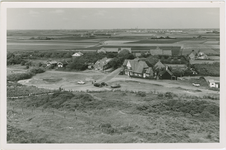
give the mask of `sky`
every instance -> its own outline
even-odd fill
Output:
[[[219,8],[61,8],[7,8],[7,29],[12,30],[52,29],[126,29],[135,28],[156,29],[197,28],[220,28],[220,17]]]

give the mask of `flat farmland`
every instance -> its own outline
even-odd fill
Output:
[[[97,44],[99,43],[95,42],[79,42],[63,41],[57,40],[55,41],[30,41],[8,42],[7,45],[7,50],[9,51],[13,51],[30,50],[65,50],[69,49],[84,48],[96,45]]]

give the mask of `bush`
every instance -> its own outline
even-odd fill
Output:
[[[171,92],[166,92],[164,96],[167,98],[172,99],[174,96],[175,95]]]
[[[220,76],[220,63],[218,62],[216,62],[212,64],[194,64],[194,67],[196,71],[197,71],[199,75],[206,76]]]
[[[141,91],[137,91],[139,92],[135,94],[138,96],[145,97],[146,95],[146,93]]]
[[[195,100],[191,101],[175,100],[166,100],[168,101],[158,103],[150,105],[148,104],[139,105],[135,108],[139,111],[145,114],[148,113],[163,113],[168,111],[181,113],[185,114],[189,114],[192,116],[197,116],[201,118],[205,116],[206,117],[210,119],[211,119],[214,117],[212,116],[219,117],[219,106],[209,103],[205,101]],[[200,115],[195,115],[197,114],[202,114]]]
[[[29,70],[30,73],[35,74],[41,73],[45,72],[45,69],[43,68],[33,68]]]
[[[31,78],[33,75],[32,73],[28,72],[27,73],[23,73],[11,74],[7,76],[7,81],[17,81]]]
[[[32,76],[36,74],[45,72],[46,71],[42,68],[32,68],[32,69],[25,73],[20,73],[7,75],[7,81],[17,81],[26,79],[30,79]]]

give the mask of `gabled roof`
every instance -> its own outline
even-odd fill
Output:
[[[77,52],[72,55],[73,56],[82,56],[84,54],[80,52]]]
[[[160,69],[165,67],[165,65],[161,63],[160,59],[154,66],[155,69]]]
[[[127,65],[130,65],[132,69],[132,72],[139,73],[143,73],[144,69],[147,68],[148,68],[148,66],[145,61],[131,60],[129,60]]]
[[[173,74],[170,70],[166,68],[166,69],[163,70],[158,73],[161,75],[162,75],[166,73],[166,72],[169,73],[172,77],[173,75]]]

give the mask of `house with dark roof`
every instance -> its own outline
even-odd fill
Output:
[[[158,76],[159,79],[176,79],[176,78],[173,74],[168,68],[167,65],[165,68],[159,71],[157,76]]]

